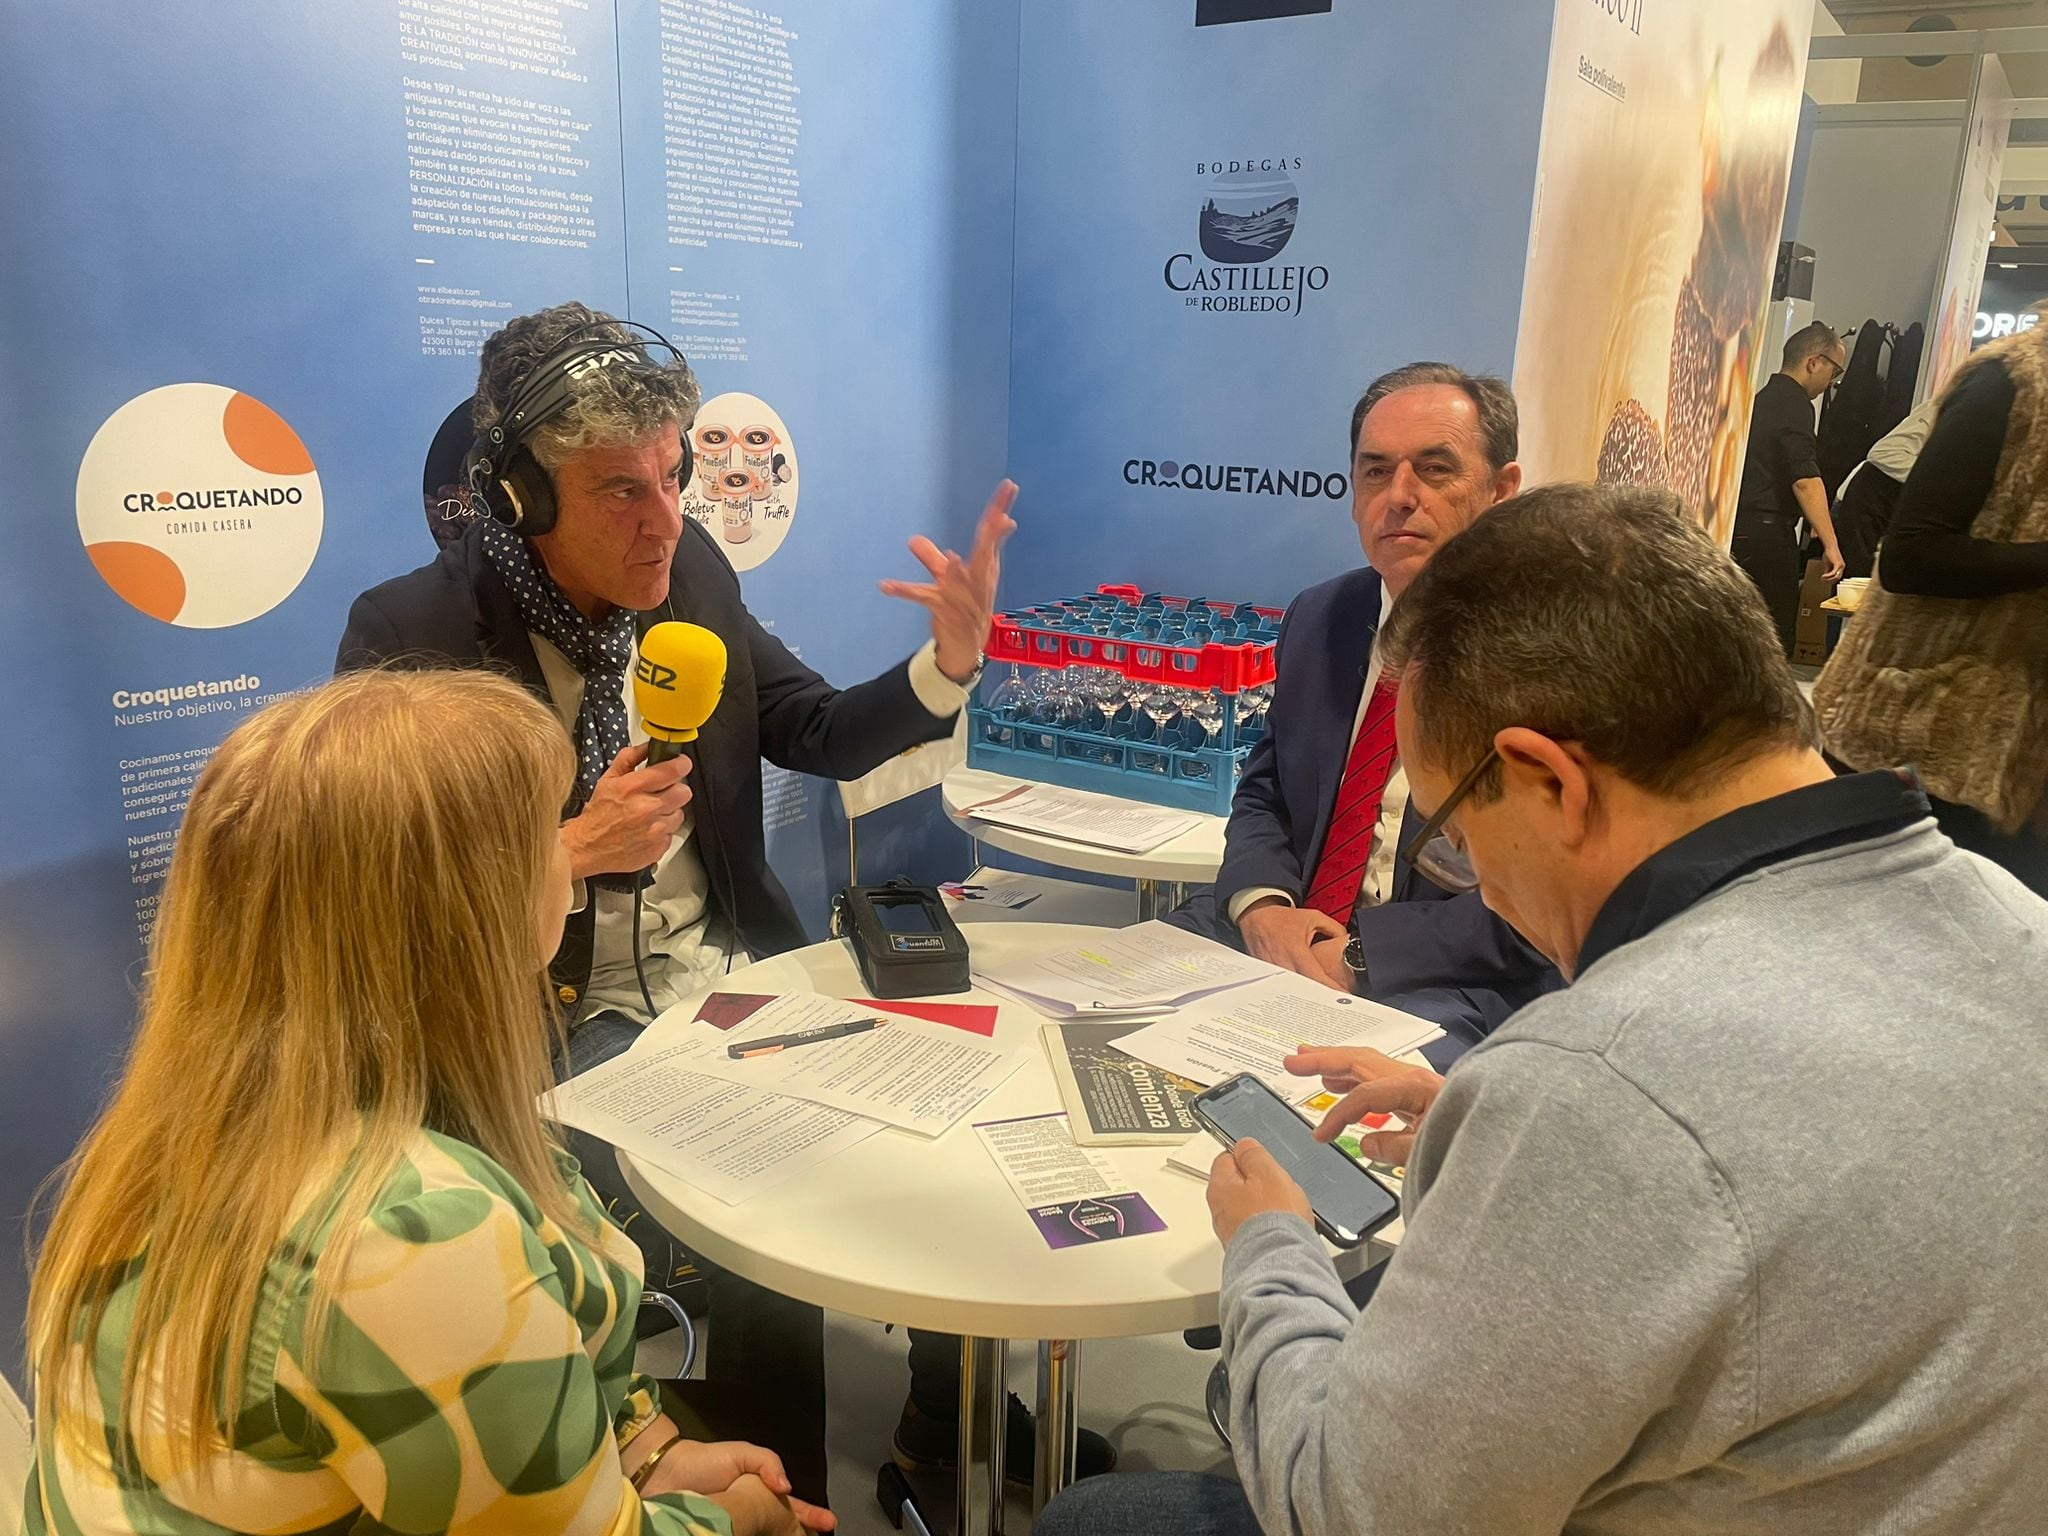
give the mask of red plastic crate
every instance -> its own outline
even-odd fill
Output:
[[[988,661],[1041,666],[1099,666],[1125,676],[1182,687],[1214,689],[1230,695],[1274,681],[1275,646],[1264,642],[1212,643],[1202,646],[1170,647],[1129,639],[1118,640],[1035,628],[1001,613],[992,622],[985,650]],[[1133,586],[1106,584],[1096,590],[1135,603],[1143,595]],[[1207,606],[1225,618],[1236,610],[1236,604],[1210,602]],[[1286,610],[1254,606],[1255,611],[1277,623]],[[1190,599],[1162,596],[1162,603],[1186,607]]]
[[[1136,586],[1125,584],[1102,584],[1095,590],[1102,595],[1115,597],[1135,605],[1146,595]],[[1285,615],[1285,609],[1251,605],[1255,611],[1277,623]],[[1191,604],[1192,599],[1160,593],[1160,600],[1164,605],[1185,608]],[[1226,617],[1233,613],[1238,605],[1210,600],[1206,604],[1211,610]]]

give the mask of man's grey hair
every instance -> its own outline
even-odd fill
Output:
[[[1411,388],[1443,384],[1460,389],[1471,399],[1477,412],[1482,446],[1492,470],[1497,473],[1515,460],[1518,454],[1518,408],[1510,387],[1496,375],[1470,373],[1454,365],[1440,362],[1420,361],[1401,366],[1376,378],[1356,403],[1350,422],[1350,452],[1355,459],[1362,423],[1373,407],[1393,394]]]
[[[1783,653],[1773,621],[1752,582],[1664,490],[1565,483],[1505,501],[1441,548],[1419,574],[1382,631],[1383,664],[1403,669],[1424,756],[1443,774],[1459,778],[1487,755],[1499,730],[1519,726],[1581,745],[1592,758],[1652,793],[1685,799],[1706,789],[1730,766],[1769,752],[1814,744],[1813,718]],[[1474,789],[1483,801],[1499,794],[1498,765]]]
[[[618,367],[594,369],[577,379],[570,407],[535,430],[527,442],[540,465],[551,473],[571,456],[593,447],[614,447],[633,444],[666,427],[688,430],[701,402],[700,384],[686,361],[655,346],[646,353],[661,369],[653,374]],[[572,335],[639,346],[648,338],[619,324],[614,316],[572,301],[514,319],[484,342],[472,421],[478,431],[493,425],[542,358]]]
[[[1781,371],[1792,372],[1812,357],[1829,353],[1843,345],[1841,338],[1833,328],[1817,320],[1793,333],[1786,342],[1782,356]]]

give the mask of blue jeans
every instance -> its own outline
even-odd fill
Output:
[[[1074,1484],[1049,1503],[1032,1526],[1032,1536],[1260,1536],[1260,1526],[1237,1480],[1213,1474],[1185,1472],[1153,1472],[1096,1477]]]
[[[566,1078],[578,1075],[625,1053],[642,1033],[644,1026],[624,1014],[606,1009],[580,1022],[569,1032]]]

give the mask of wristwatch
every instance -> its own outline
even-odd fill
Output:
[[[1368,967],[1361,941],[1355,933],[1348,938],[1342,954],[1343,961],[1362,985],[1366,981],[1368,974]]]
[[[968,677],[963,680],[946,679],[971,694],[977,687],[984,673],[987,659],[985,651],[978,651],[974,666]]]

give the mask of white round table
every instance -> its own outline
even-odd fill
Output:
[[[1164,1220],[1166,1231],[1084,1247],[1051,1250],[981,1144],[972,1124],[1062,1110],[1039,1034],[1045,1018],[1023,1006],[978,989],[929,1001],[997,1004],[996,1043],[1022,1055],[1018,1069],[973,1113],[936,1140],[886,1128],[801,1176],[737,1205],[722,1204],[672,1175],[621,1154],[623,1172],[648,1211],[684,1244],[711,1261],[787,1296],[870,1319],[963,1335],[959,1531],[989,1532],[1001,1508],[1004,1387],[1000,1342],[1012,1338],[1039,1340],[1037,1507],[1073,1477],[1073,1394],[1079,1339],[1167,1332],[1216,1322],[1222,1252],[1211,1230],[1203,1183],[1165,1165],[1169,1147],[1099,1148]],[[726,977],[718,990],[756,992],[807,990],[843,998],[867,995],[849,950],[836,940],[752,964]],[[993,965],[1067,945],[1108,930],[1052,924],[978,926],[968,935],[978,964]],[[1366,1261],[1363,1247],[1338,1261],[1349,1272]]]
[[[980,821],[969,816],[964,807],[988,801],[1026,782],[1010,776],[962,766],[949,771],[942,782],[942,800],[949,819],[969,836],[997,848],[1053,866],[1134,880],[1137,886],[1140,921],[1156,917],[1178,904],[1183,886],[1213,881],[1222,863],[1226,817],[1200,813],[1195,827],[1159,847],[1142,854],[1125,853]]]

